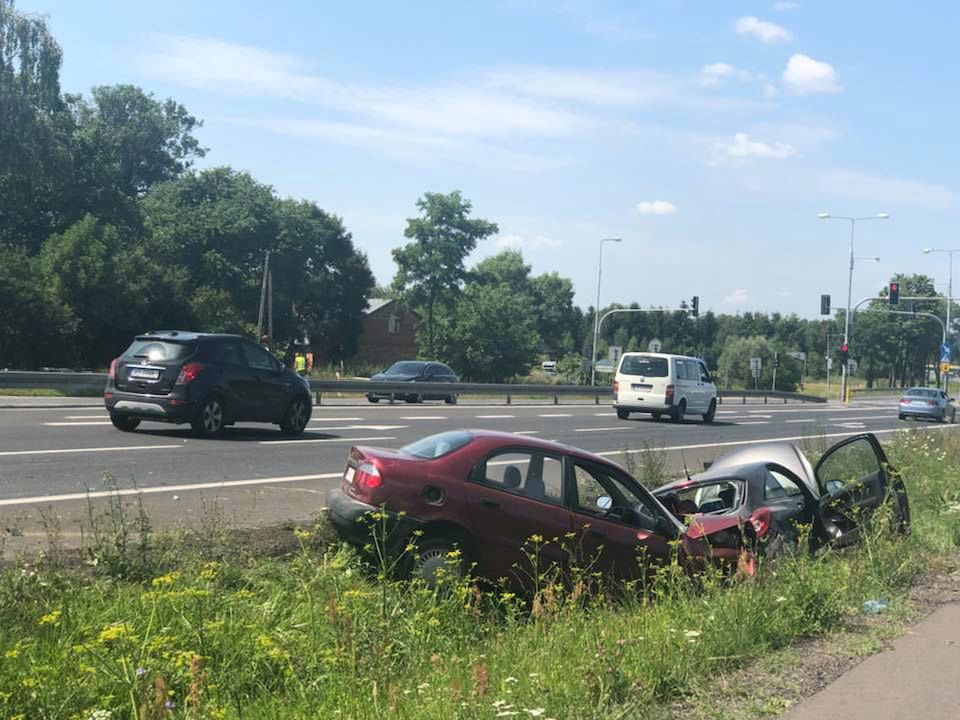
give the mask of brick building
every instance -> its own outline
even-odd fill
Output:
[[[379,298],[369,299],[361,333],[358,339],[357,353],[350,361],[357,364],[369,364],[385,368],[397,360],[408,359],[415,359],[417,355],[416,332],[421,316],[413,311],[401,308],[397,300]]]

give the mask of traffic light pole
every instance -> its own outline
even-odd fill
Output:
[[[852,282],[855,258],[854,257],[854,236],[856,219],[850,217],[850,224],[851,228],[850,241],[848,283],[848,293],[845,320],[844,338],[843,341],[844,346],[849,347],[849,338],[851,311],[852,295]],[[847,362],[843,362],[842,369],[841,398],[843,403],[848,403],[848,394],[849,372]]]

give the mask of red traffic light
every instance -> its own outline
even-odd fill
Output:
[[[898,283],[891,283],[890,286],[890,290],[893,291],[897,291],[898,289]]]
[[[840,350],[845,353],[846,352],[848,352],[848,346],[845,342],[843,345],[842,343]]]

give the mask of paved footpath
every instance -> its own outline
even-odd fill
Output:
[[[826,688],[802,702],[785,716],[785,720],[916,720],[960,717],[960,604],[951,604],[940,608],[894,642],[892,648],[869,658],[847,672]]]

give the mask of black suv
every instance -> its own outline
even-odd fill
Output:
[[[105,404],[115,427],[123,431],[133,431],[143,419],[180,424],[189,422],[197,435],[214,436],[226,426],[242,421],[278,423],[284,433],[295,435],[302,433],[310,419],[312,408],[309,382],[281,364],[264,348],[240,336],[223,334],[203,334],[174,331],[153,331],[137,337],[122,355],[112,361],[104,394]]]

